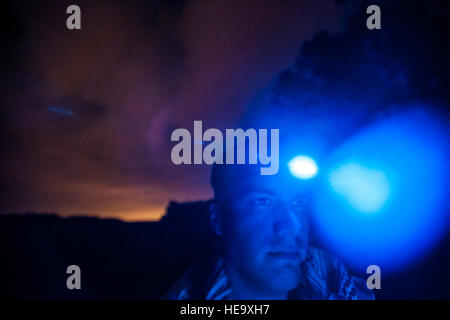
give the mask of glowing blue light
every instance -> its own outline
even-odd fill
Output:
[[[321,181],[323,185],[317,195],[315,215],[317,230],[324,246],[338,255],[354,268],[363,272],[368,265],[374,264],[380,266],[386,272],[393,272],[417,261],[435,246],[448,230],[450,218],[448,214],[449,203],[448,192],[450,178],[449,173],[449,133],[445,123],[429,114],[413,110],[383,120],[365,129],[338,147],[329,156],[329,163]]]
[[[302,156],[297,156],[290,160],[288,164],[289,169],[292,175],[298,178],[303,179],[309,179],[317,175],[318,169],[316,162],[311,158],[307,156],[301,155]]]
[[[339,167],[330,174],[330,182],[333,189],[342,196],[354,207],[361,212],[370,213],[376,212],[382,208],[388,198],[390,189],[386,175],[382,171],[366,168],[357,163],[349,163]]]

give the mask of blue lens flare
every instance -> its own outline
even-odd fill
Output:
[[[318,174],[318,168],[316,162],[310,157],[302,155],[295,157],[289,161],[288,166],[291,173],[294,176],[301,179],[308,179],[312,178]]]
[[[352,206],[357,210],[364,213],[373,213],[379,211],[387,201],[390,193],[390,185],[385,173],[382,171],[364,167],[357,163],[348,163],[336,168],[330,175],[330,183],[335,192],[340,195]]]
[[[353,267],[362,271],[372,264],[378,265],[387,272],[401,269],[423,256],[436,245],[448,229],[448,185],[449,177],[448,162],[448,128],[426,112],[411,111],[376,123],[344,143],[333,152],[323,180],[324,185],[316,200],[316,215],[318,230],[323,243]]]

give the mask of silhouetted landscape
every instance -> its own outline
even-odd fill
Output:
[[[1,267],[7,289],[2,290],[0,296],[4,298],[57,299],[118,299],[155,299],[160,298],[173,281],[192,263],[201,259],[209,254],[213,247],[213,237],[204,218],[207,211],[207,202],[198,202],[185,204],[170,203],[165,216],[159,222],[123,222],[119,220],[84,217],[62,218],[54,214],[15,214],[0,216],[1,251],[2,261]],[[81,268],[82,290],[68,290],[66,286],[66,268],[73,263]]]
[[[182,203],[171,202],[164,217],[159,222],[123,222],[119,220],[84,217],[62,218],[55,214],[13,214],[0,216],[1,260],[2,289],[0,295],[1,299],[160,299],[167,289],[191,264],[199,262],[213,254],[216,247],[216,241],[209,227],[207,216],[208,201],[204,202]],[[408,299],[450,298],[449,287],[448,263],[449,241],[448,237],[427,258],[404,272],[393,275],[382,276],[382,290],[376,292],[377,298],[386,299],[396,298]],[[68,290],[66,286],[66,268],[73,264],[81,266],[81,290]]]

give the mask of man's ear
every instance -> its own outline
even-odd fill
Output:
[[[218,237],[222,236],[222,221],[223,215],[222,211],[223,211],[221,206],[217,201],[213,200],[212,200],[209,207],[209,221],[212,228],[214,232]]]

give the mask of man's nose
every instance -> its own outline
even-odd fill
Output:
[[[279,205],[273,227],[274,227],[274,231],[276,235],[283,236],[298,236],[304,227],[300,219],[299,215],[287,204],[283,204],[285,203]]]

